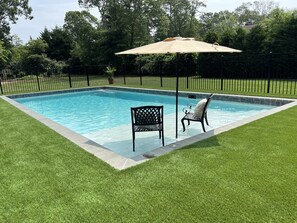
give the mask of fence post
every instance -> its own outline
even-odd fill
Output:
[[[3,94],[3,90],[1,81],[1,77],[0,80],[0,84],[1,94]]]
[[[159,68],[160,80],[160,86],[163,87],[163,76],[160,63],[159,62],[158,70]]]
[[[187,74],[186,72],[186,87],[188,90],[189,87],[189,69],[190,71],[191,72],[192,67],[190,63],[189,63],[187,59],[186,58],[185,63],[186,67],[189,68],[189,67],[191,68],[186,70]]]
[[[268,71],[267,84],[267,93],[270,93],[270,88],[271,76],[271,72],[272,58],[272,52],[270,52],[269,55],[268,60],[269,58],[268,64],[268,68],[267,73]]]
[[[87,85],[90,86],[89,77],[89,75],[87,71],[86,66],[85,67],[85,72],[87,79]]]
[[[122,57],[123,69],[123,77],[124,85],[126,85],[126,69],[127,71],[126,65],[126,61],[124,56]]]
[[[71,89],[72,87],[71,76],[70,71],[68,75],[69,81],[69,85]]]
[[[36,74],[37,80],[38,89],[40,92],[41,88],[40,90],[40,84],[38,74]]]
[[[140,84],[142,87],[143,82],[142,84],[142,73],[140,67],[140,63],[138,66],[138,71],[140,79]]]
[[[224,76],[224,59],[223,61],[224,57],[225,56],[221,55],[221,90],[223,90],[223,86],[224,78],[223,80]]]

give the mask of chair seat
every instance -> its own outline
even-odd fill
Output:
[[[185,119],[195,121],[201,121],[201,118],[196,118],[194,117],[194,113],[188,113],[182,118]]]
[[[162,130],[162,124],[157,124],[153,125],[134,125],[134,130],[135,132],[144,131],[157,131]]]

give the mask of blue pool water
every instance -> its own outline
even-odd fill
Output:
[[[171,96],[142,93],[122,91],[104,90],[89,90],[91,91],[76,92],[20,98],[14,99],[18,102],[38,113],[72,130],[87,137],[96,142],[127,157],[132,157],[160,146],[159,138],[148,136],[148,138],[153,138],[153,142],[149,142],[147,147],[140,139],[138,142],[141,147],[136,153],[131,152],[131,117],[130,108],[139,106],[150,105],[164,105],[165,133],[165,140],[166,144],[170,143],[174,141],[175,105],[175,97]],[[270,109],[274,106],[258,105],[254,104],[219,101],[213,100],[210,105],[208,113],[209,118],[212,128],[219,127]],[[201,126],[193,124],[185,133],[179,132],[181,138],[186,138],[201,132]],[[189,104],[196,104],[199,99],[192,99],[180,97],[179,104],[180,118],[183,116],[182,109]]]

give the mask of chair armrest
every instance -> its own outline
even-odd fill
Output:
[[[192,113],[192,108],[196,106],[193,104],[188,104],[187,107],[183,108],[182,110],[185,114]]]

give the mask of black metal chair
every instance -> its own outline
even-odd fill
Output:
[[[164,147],[164,143],[163,116],[163,106],[142,106],[140,107],[132,107],[131,110],[132,127],[133,147],[133,152],[135,152],[135,132],[155,131],[159,131],[159,138],[162,138],[162,144]]]
[[[184,121],[186,120],[188,121],[188,125],[190,125],[190,121],[200,122],[202,126],[203,131],[206,132],[204,124],[204,119],[209,127],[209,125],[207,117],[207,109],[213,96],[213,94],[210,94],[205,103],[203,108],[202,109],[201,115],[197,117],[193,111],[192,110],[192,106],[188,107],[185,111],[185,115],[181,120],[183,128],[183,131],[185,131],[185,126]]]

